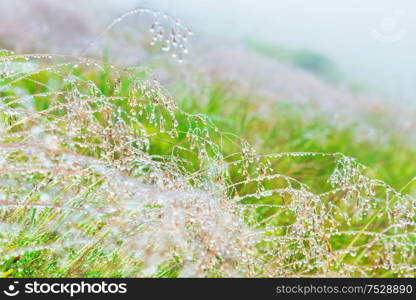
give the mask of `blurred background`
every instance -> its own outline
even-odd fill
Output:
[[[148,4],[157,4],[161,8],[183,17],[197,30],[206,34],[226,35],[241,39],[248,39],[294,49],[306,49],[315,51],[336,63],[340,70],[351,83],[364,86],[395,101],[407,104],[414,104],[416,93],[416,17],[416,2],[409,0],[372,0],[368,1],[352,0],[317,0],[313,1],[297,0],[261,0],[257,1],[219,0],[201,1],[169,0],[167,1],[147,1]],[[122,1],[111,1],[115,8]],[[132,1],[131,5],[138,4],[144,1]],[[319,56],[314,64],[319,64]]]
[[[218,43],[222,46],[232,40],[263,54],[312,72],[330,81],[343,84],[353,91],[364,91],[395,104],[414,107],[416,100],[416,40],[415,36],[416,24],[416,2],[409,0],[374,0],[370,1],[348,0],[331,1],[327,0],[306,1],[302,0],[262,0],[256,1],[226,0],[195,1],[181,0],[153,0],[149,1],[127,0],[78,0],[72,1],[26,0],[21,1],[1,0],[0,7],[3,12],[0,29],[0,40],[3,45],[21,52],[32,50],[78,52],[117,16],[130,9],[139,6],[163,10],[181,19],[195,31],[194,46],[199,39],[207,44]],[[125,24],[118,25],[119,29],[131,30],[133,20],[126,20]],[[146,26],[139,20],[135,20],[135,26]]]
[[[244,90],[267,96],[275,100],[314,105],[317,111],[323,111],[336,124],[365,123],[369,112],[374,116],[374,112],[383,112],[383,123],[404,135],[407,140],[416,140],[414,132],[416,107],[416,19],[412,18],[416,10],[415,2],[408,0],[374,0],[370,1],[348,0],[331,1],[325,0],[308,1],[304,0],[211,1],[163,0],[142,1],[134,0],[75,0],[71,1],[31,0],[18,1],[0,0],[0,8],[4,13],[0,22],[0,47],[20,53],[60,53],[105,58],[113,62],[133,66],[151,66],[165,85],[179,77],[194,79],[197,73],[210,80],[224,80],[237,82]],[[108,28],[115,18],[137,7],[143,7],[162,11],[178,19],[195,33],[188,42],[189,53],[180,66],[166,53],[156,46],[150,46],[152,35],[149,31],[155,21],[150,14],[134,14]],[[188,80],[188,87],[193,84]]]

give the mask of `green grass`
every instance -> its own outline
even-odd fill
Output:
[[[201,104],[199,99],[201,95],[183,97],[180,106],[187,111],[192,112],[198,111],[207,115],[223,130],[232,132],[246,139],[253,145],[259,153],[300,152],[316,152],[333,153],[340,152],[348,156],[356,158],[359,162],[367,166],[372,177],[380,179],[398,189],[404,186],[415,176],[416,152],[416,147],[407,141],[398,133],[392,132],[382,125],[381,116],[375,114],[362,122],[340,127],[330,123],[329,118],[319,113],[309,113],[314,111],[314,107],[307,105],[299,105],[286,101],[272,101],[251,95],[237,94],[228,83],[217,82],[209,90],[208,102]],[[334,168],[330,165],[315,160],[303,163],[298,161],[289,163],[285,166],[285,174],[289,174],[303,180],[313,179],[318,189],[326,188],[323,184]],[[375,140],[366,136],[366,132],[361,129],[363,125],[377,127],[380,138]],[[260,108],[267,104],[267,113]]]
[[[359,163],[367,166],[366,175],[384,181],[402,192],[415,193],[416,183],[411,181],[415,177],[416,147],[405,141],[400,135],[381,127],[382,115],[369,116],[367,124],[377,127],[383,139],[368,139],[362,131],[362,123],[341,127],[331,124],[325,116],[314,112],[314,107],[306,105],[300,106],[290,102],[276,101],[238,92],[230,83],[218,81],[208,86],[203,86],[200,91],[192,92],[181,82],[177,83],[173,97],[182,111],[175,111],[179,134],[171,136],[163,135],[163,140],[153,139],[150,144],[149,154],[167,156],[172,153],[173,145],[190,146],[186,133],[192,131],[199,139],[205,135],[202,131],[205,127],[202,121],[190,122],[190,114],[202,114],[224,133],[241,138],[253,146],[259,154],[294,152],[340,153],[356,158]],[[144,267],[145,262],[133,258],[126,254],[121,241],[113,251],[108,252],[101,244],[108,236],[101,228],[106,228],[107,219],[88,218],[75,225],[88,238],[97,238],[96,242],[87,244],[79,249],[69,247],[65,248],[65,260],[60,259],[62,252],[52,247],[56,241],[60,241],[65,233],[42,228],[44,224],[65,219],[52,209],[40,210],[24,206],[11,209],[4,208],[0,216],[0,221],[9,224],[23,224],[25,229],[9,240],[8,232],[0,232],[0,240],[7,240],[7,246],[0,253],[0,274],[5,277],[113,277],[136,276]],[[271,162],[273,169],[308,185],[313,193],[323,193],[331,189],[328,179],[333,172],[337,162],[333,156],[316,156],[294,157],[290,156]],[[77,70],[73,73],[81,78],[95,83],[105,97],[131,97],[131,92],[137,79],[146,77],[142,73],[117,76],[107,68],[103,71]],[[0,97],[15,95],[31,95],[49,91],[39,82],[48,83],[48,88],[59,86],[59,79],[53,73],[43,72],[12,84],[13,88],[2,91]],[[177,277],[184,263],[180,253],[176,253],[156,267],[155,277]],[[366,242],[368,238],[359,235],[322,238],[331,250],[350,248]],[[378,232],[386,226],[387,218],[377,219],[371,214],[360,219],[349,227],[344,225],[343,229],[354,229],[360,232],[369,229]],[[101,179],[97,180],[92,176],[83,179],[82,186],[83,199],[93,199],[103,183]],[[186,172],[195,173],[206,167],[202,159],[189,152],[182,152],[177,156],[190,162],[184,166]],[[216,135],[211,128],[207,127],[210,134],[210,143],[221,144],[222,157],[226,157],[236,153],[235,142],[222,142],[222,135]],[[275,209],[261,207],[245,216],[247,224],[253,218],[259,223],[275,213]],[[358,254],[359,259],[345,253],[338,264],[345,262],[357,262],[364,266],[371,265],[377,258],[364,258],[364,250]],[[52,100],[46,97],[33,97],[34,111],[43,111],[51,106]],[[270,223],[271,228],[292,222],[295,216],[289,211]],[[97,150],[92,146],[77,152],[85,156],[98,157],[105,156],[105,150]],[[230,166],[229,183],[235,183],[246,179],[246,173],[239,173]],[[21,126],[11,116],[2,114],[2,122],[7,126],[14,123],[14,131],[19,132]],[[110,120],[104,111],[98,111],[94,121],[105,125]],[[219,262],[208,271],[208,276],[223,277]],[[372,276],[400,276],[400,271],[373,271]],[[35,204],[40,196],[38,192],[32,190],[24,201]],[[144,120],[143,125],[149,133],[159,132],[156,125]],[[271,204],[286,204],[291,197],[279,196],[272,200]],[[240,194],[253,192],[258,188],[248,185],[237,189]],[[125,102],[116,101],[114,108],[118,107],[127,114],[130,108]],[[313,275],[313,271],[303,274],[301,270],[291,269],[288,275]],[[170,119],[170,113],[158,109],[156,117]],[[281,182],[263,184],[268,189],[284,186]],[[260,252],[265,251],[269,242],[265,240],[258,246]],[[21,162],[28,158],[17,154],[11,161]],[[98,144],[103,141],[100,136],[86,140]],[[40,175],[33,175],[32,182],[46,180]],[[350,214],[352,207],[340,204],[340,208]],[[289,258],[288,263],[304,258],[300,255]],[[335,264],[329,268],[337,275],[339,265]],[[266,274],[266,270],[254,270],[258,277]],[[265,255],[261,260],[273,262],[271,255]],[[304,248],[312,248],[307,242],[301,242]],[[18,254],[8,255],[20,249],[27,249]],[[287,252],[295,247],[295,243],[287,247]],[[71,190],[72,186],[64,186],[62,190]],[[378,202],[375,212],[384,204]],[[247,171],[255,173],[251,164]],[[39,249],[29,249],[38,245],[44,245]],[[258,200],[251,200],[244,203],[258,203]],[[254,166],[263,162],[255,159]],[[123,153],[115,153],[114,160]],[[208,151],[207,157],[216,157]],[[69,83],[64,89],[72,89]],[[56,115],[65,114],[56,110]],[[42,120],[48,123],[48,116]],[[116,148],[117,142],[111,143]],[[84,133],[88,133],[87,126]]]

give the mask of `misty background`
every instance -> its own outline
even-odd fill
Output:
[[[0,10],[8,13],[3,14],[0,36],[6,48],[10,48],[22,53],[29,51],[51,51],[79,53],[81,49],[119,15],[138,6],[165,11],[180,19],[194,31],[195,35],[190,41],[189,46],[194,48],[193,54],[203,60],[202,51],[209,52],[222,47],[222,51],[228,47],[231,58],[236,44],[246,46],[251,43],[257,52],[277,54],[293,63],[314,71],[329,64],[330,69],[334,67],[341,80],[337,82],[354,91],[382,100],[387,100],[402,108],[416,107],[416,17],[416,2],[409,0],[335,0],[260,0],[256,1],[240,0],[93,0],[54,1],[48,0],[26,0],[22,1],[0,0]],[[137,16],[125,20],[117,26],[133,34],[135,38],[142,35],[141,30],[146,30],[149,25],[131,22],[142,18]],[[119,39],[109,46],[116,44],[124,51],[130,48],[134,57],[139,57],[136,44],[129,47],[127,35],[119,35]],[[277,71],[270,75],[270,80],[280,80]],[[268,71],[273,73],[273,67],[270,63]],[[287,81],[281,86],[290,85]],[[244,64],[244,58],[238,64]]]
[[[381,98],[388,99],[398,104],[416,105],[416,17],[416,2],[409,0],[372,0],[368,1],[354,0],[317,0],[313,1],[297,0],[260,0],[256,1],[238,0],[199,0],[195,1],[183,0],[156,0],[148,1],[126,0],[121,1],[108,0],[99,2],[106,3],[111,8],[106,19],[136,6],[146,6],[165,10],[184,20],[195,31],[196,36],[213,35],[239,39],[248,39],[267,42],[294,48],[306,48],[316,50],[335,62],[348,82],[361,85]]]

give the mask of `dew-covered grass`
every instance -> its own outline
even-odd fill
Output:
[[[338,126],[325,116],[313,113],[313,107],[285,101],[274,101],[241,91],[232,83],[221,80],[206,82],[196,80],[196,85],[190,90],[185,79],[176,78],[169,91],[148,68],[119,66],[86,57],[49,54],[16,54],[4,51],[0,58],[0,272],[3,277],[220,277],[333,276],[410,277],[415,276],[416,216],[415,146],[398,133],[381,127],[378,113],[365,124]],[[174,20],[169,34],[157,22],[150,26],[154,43],[180,60],[188,48],[178,42],[178,33],[183,41],[190,32]],[[172,22],[172,16],[157,13],[155,17]],[[111,23],[107,30],[129,14]],[[376,126],[375,136],[367,133]]]

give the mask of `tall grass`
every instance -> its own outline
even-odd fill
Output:
[[[413,180],[399,191],[383,181],[371,178],[360,162],[339,152],[303,151],[258,152],[237,127],[248,115],[237,114],[228,122],[220,120],[222,111],[215,112],[215,105],[224,110],[229,103],[222,97],[223,102],[192,106],[175,100],[147,68],[125,68],[85,57],[50,54],[15,54],[5,51],[0,58],[1,81],[0,124],[0,270],[3,276],[18,277],[30,276],[51,277],[61,276],[118,277],[134,276],[185,277],[362,276],[415,276],[415,200],[407,191]],[[156,40],[162,48],[173,45],[176,34],[166,37],[164,29],[158,28]],[[310,165],[326,167],[318,180],[311,170]],[[174,57],[183,55],[185,46],[175,45]],[[127,13],[110,24],[107,30],[131,14]],[[326,182],[316,184],[323,174],[327,175]],[[157,12],[155,17],[172,18]],[[294,173],[292,166],[303,166]]]

